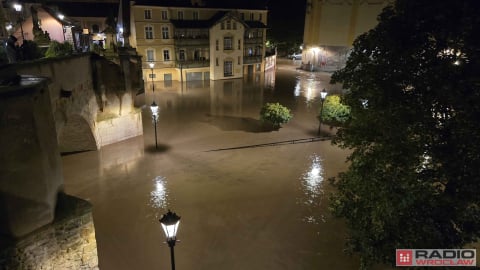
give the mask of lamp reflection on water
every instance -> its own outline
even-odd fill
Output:
[[[168,192],[166,188],[166,178],[161,176],[157,176],[154,180],[154,189],[151,191],[150,196],[150,202],[152,207],[156,209],[163,209],[167,208],[168,204],[167,202],[168,196]]]
[[[311,162],[310,166],[306,172],[302,175],[301,180],[301,186],[303,195],[301,201],[301,202],[305,207],[306,205],[307,213],[303,220],[309,223],[317,224],[321,221],[325,221],[324,216],[321,212],[319,208],[321,203],[322,197],[324,193],[322,185],[324,181],[324,173],[323,162],[318,155],[314,155],[310,157]]]

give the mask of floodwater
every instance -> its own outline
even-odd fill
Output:
[[[159,149],[155,149],[154,129],[148,105],[142,107],[144,135],[94,151],[63,156],[66,193],[89,200],[93,205],[100,270],[143,269],[170,269],[170,252],[158,219],[170,209],[181,217],[175,254],[176,269],[186,270],[219,269],[239,270],[252,269],[358,269],[358,260],[343,253],[345,233],[343,222],[332,217],[328,211],[328,195],[333,191],[327,180],[347,168],[345,161],[348,151],[332,146],[329,140],[304,143],[225,150],[220,149],[315,137],[319,125],[316,117],[320,104],[319,93],[324,87],[330,92],[340,91],[340,87],[328,85],[329,78],[327,73],[312,73],[295,69],[296,62],[281,60],[275,74],[271,73],[246,79],[209,82],[181,83],[155,82],[155,93],[150,82],[146,84],[146,93],[138,96],[138,104],[151,104],[153,100],[161,107],[157,125]],[[260,107],[267,102],[278,102],[290,108],[295,117],[277,131],[259,122]]]

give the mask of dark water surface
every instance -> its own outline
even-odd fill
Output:
[[[330,87],[328,74],[299,71],[288,61],[279,64],[276,74],[270,73],[260,77],[254,76],[248,79],[189,83],[155,83],[155,93],[151,91],[151,84],[146,84],[146,94],[138,97],[139,103],[150,104],[154,101],[160,106],[158,129],[159,150],[155,150],[154,132],[148,105],[142,108],[144,135],[94,151],[63,156],[66,193],[89,200],[93,205],[100,269],[105,270],[138,269],[170,269],[170,255],[158,218],[170,208],[181,217],[175,254],[176,270],[231,269],[358,269],[358,260],[342,253],[345,233],[342,221],[332,218],[327,210],[328,196],[332,189],[326,180],[346,169],[345,159],[349,152],[333,146],[327,141],[221,151],[210,151],[217,149],[315,137],[318,126],[316,115],[320,104],[319,93],[325,87],[329,92],[341,90],[338,86]],[[278,102],[290,108],[294,116],[291,122],[278,130],[273,130],[259,121],[260,106],[267,102]]]

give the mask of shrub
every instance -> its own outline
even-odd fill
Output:
[[[73,52],[73,46],[69,43],[68,42],[60,43],[57,41],[51,41],[49,47],[45,53],[45,57],[55,57],[71,55]]]
[[[285,107],[278,103],[266,103],[261,109],[260,113],[260,117],[262,121],[267,121],[271,123],[276,128],[281,127],[282,124],[289,122],[289,121],[292,117],[292,115],[289,109]]]
[[[343,126],[350,117],[350,108],[347,106],[341,103],[341,99],[339,95],[330,95],[326,97],[323,109],[321,122],[328,124],[332,126]],[[316,118],[320,118],[320,114]]]

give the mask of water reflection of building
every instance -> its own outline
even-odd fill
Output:
[[[195,81],[180,83],[182,82],[172,82],[166,87],[158,88],[159,84],[155,84],[157,89],[153,95],[148,95],[147,98],[153,100],[146,100],[146,104],[150,104],[154,99],[164,113],[168,111],[175,111],[181,108],[188,107],[192,114],[197,114],[198,112],[207,113],[213,116],[218,115],[243,116],[245,107],[260,107],[263,103],[263,96],[265,85],[265,77],[261,74],[255,74],[241,79],[234,79],[214,81]]]
[[[203,1],[170,1],[168,5],[160,2],[154,4],[150,1],[135,1],[131,7],[131,28],[130,44],[138,50],[144,57],[144,81],[151,80],[150,75],[155,81],[172,80],[184,81],[203,80],[214,80],[236,78],[242,78],[244,74],[261,73],[265,70],[265,51],[267,12],[264,4],[259,3],[256,8],[239,1],[241,5],[233,8],[223,1],[219,1],[220,6],[209,5]],[[150,68],[149,63],[154,63],[154,69]]]

